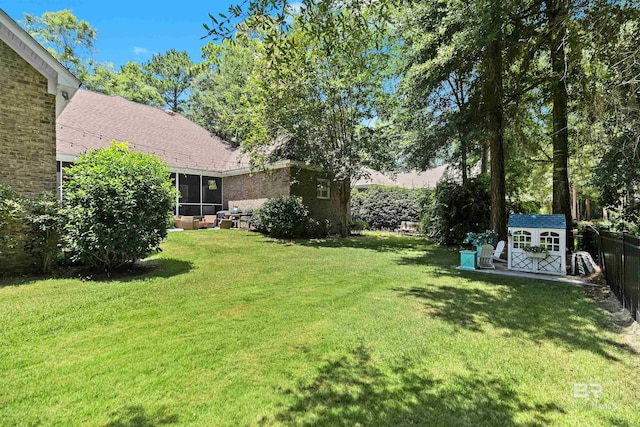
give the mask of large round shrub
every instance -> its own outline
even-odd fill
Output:
[[[300,237],[304,235],[309,221],[307,208],[303,203],[301,197],[291,196],[282,196],[270,199],[259,209],[254,211],[252,225],[259,231],[264,232],[273,237],[282,238]]]
[[[176,191],[170,179],[170,170],[164,162],[155,156],[131,151],[126,143],[113,143],[110,148],[91,151],[83,155],[66,171],[68,179],[64,184],[65,202],[63,213],[65,218],[64,239],[72,255],[72,259],[107,271],[145,257],[158,248],[167,233],[167,213],[174,207]]]

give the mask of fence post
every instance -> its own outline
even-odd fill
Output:
[[[625,307],[626,297],[625,299],[626,293],[625,279],[626,267],[626,234],[629,232],[623,229],[622,234],[622,248],[621,277],[621,292],[623,304],[623,308],[626,308],[632,310],[630,307]]]

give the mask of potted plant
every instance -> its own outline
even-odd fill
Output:
[[[486,230],[485,232],[479,233],[469,232],[462,243],[469,244],[473,245],[476,249],[479,257],[480,255],[482,245],[489,244],[495,247],[498,242],[498,235],[492,230]]]
[[[531,258],[542,259],[546,258],[548,254],[548,252],[546,248],[539,246],[528,246],[523,248],[524,251],[527,257]]]

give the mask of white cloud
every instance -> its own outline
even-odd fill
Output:
[[[137,55],[142,55],[150,53],[150,50],[142,47],[133,46],[133,53]]]

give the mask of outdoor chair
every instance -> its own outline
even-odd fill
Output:
[[[204,215],[204,220],[206,223],[206,228],[211,228],[215,227],[218,221],[217,215]]]
[[[501,258],[501,255],[504,250],[505,246],[505,242],[506,241],[502,240],[498,242],[498,243],[492,258],[493,260],[498,262],[505,263],[508,261],[506,260]]]
[[[223,219],[219,221],[219,228],[222,229],[231,229],[233,222],[231,219]]]
[[[478,262],[478,268],[491,269],[495,269],[493,262],[494,246],[487,244],[486,245],[482,245],[480,254]]]
[[[195,218],[192,216],[183,216],[177,221],[178,228],[181,228],[185,230],[191,230],[198,229],[199,227],[199,220]]]

